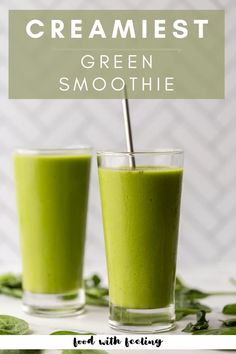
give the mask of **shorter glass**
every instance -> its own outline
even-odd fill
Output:
[[[62,316],[82,312],[85,304],[85,297],[83,285],[83,265],[89,183],[91,154],[91,149],[87,148],[71,149],[35,149],[29,150],[25,149],[17,150],[14,155],[15,182],[16,188],[20,235],[23,267],[23,307],[26,312],[46,316]]]
[[[109,323],[111,327],[119,330],[146,333],[168,331],[174,327],[175,319],[174,293],[179,220],[183,167],[183,151],[170,149],[147,152],[128,153],[124,152],[98,152],[97,156],[103,217],[109,285],[110,308]],[[131,166],[135,161],[135,167]]]

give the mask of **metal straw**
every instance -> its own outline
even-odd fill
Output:
[[[135,158],[133,154],[134,152],[133,142],[131,125],[129,109],[129,105],[127,95],[126,84],[124,87],[124,97],[122,100],[123,113],[124,119],[125,129],[126,141],[127,147],[127,151],[130,153],[129,160],[130,167],[135,168],[136,166],[135,162]]]

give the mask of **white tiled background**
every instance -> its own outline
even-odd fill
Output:
[[[97,148],[124,149],[125,145],[120,102],[115,100],[83,100],[44,100],[7,100],[8,60],[8,9],[161,9],[226,9],[226,100],[179,100],[174,101],[144,100],[131,101],[131,109],[135,142],[135,147],[141,149],[161,147],[179,147],[185,149],[185,175],[181,221],[179,256],[179,271],[185,267],[194,267],[204,263],[233,262],[236,256],[236,110],[236,0],[148,0],[118,0],[114,1],[102,0],[20,0],[0,0],[0,265],[11,265],[20,263],[11,159],[12,150],[17,146],[40,145],[48,146],[53,145],[88,144]],[[94,161],[90,198],[86,258],[86,267],[98,271],[104,269],[103,238],[96,166]]]

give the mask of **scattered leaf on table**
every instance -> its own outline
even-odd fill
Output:
[[[29,326],[27,322],[23,320],[16,317],[5,315],[0,315],[0,335],[21,335],[29,333]]]

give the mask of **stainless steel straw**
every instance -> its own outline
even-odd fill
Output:
[[[136,166],[135,162],[135,158],[133,154],[134,152],[133,142],[131,125],[129,109],[129,105],[127,95],[126,84],[124,87],[124,98],[122,99],[123,115],[124,116],[125,132],[126,138],[127,150],[130,154],[129,159],[129,163],[131,168],[135,168]]]

